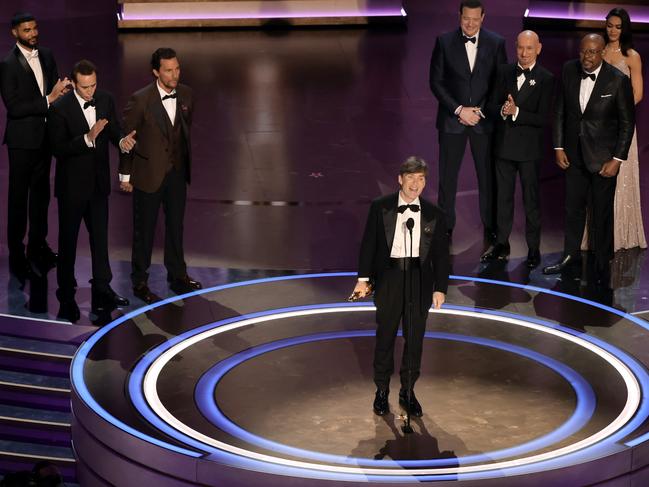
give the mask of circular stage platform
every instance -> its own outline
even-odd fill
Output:
[[[402,434],[403,412],[398,404],[398,375],[393,376],[389,415],[380,417],[373,415],[372,361],[376,312],[371,302],[344,303],[356,279],[352,273],[329,273],[268,278],[220,286],[165,300],[125,316],[96,332],[78,351],[72,364],[73,443],[78,462],[78,478],[83,486],[123,485],[188,486],[296,486],[449,483],[462,480],[464,485],[590,485],[621,477],[634,480],[649,477],[649,374],[649,323],[611,308],[550,290],[478,278],[453,276],[444,308],[430,313],[424,344],[422,374],[415,387],[425,415],[413,420],[414,434]],[[394,363],[399,364],[402,341],[398,340]]]

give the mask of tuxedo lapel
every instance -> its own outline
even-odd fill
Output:
[[[472,73],[472,76],[476,75],[480,70],[483,64],[485,63],[486,57],[488,53],[485,44],[485,38],[483,33],[478,40],[477,51],[474,65]],[[468,55],[467,58],[468,63]]]
[[[160,129],[162,134],[167,138],[169,138],[167,119],[168,117],[163,105],[155,82],[154,81],[149,99],[149,105],[150,111],[153,115]]]
[[[608,85],[611,78],[611,72],[607,68],[604,61],[603,63],[599,75],[598,75],[589,99],[584,111],[584,115],[593,105],[595,105],[601,96]]]
[[[431,207],[423,201],[421,201],[421,227],[420,238],[419,253],[421,262],[425,261],[429,252],[435,228],[436,220]]]
[[[458,61],[461,65],[462,70],[466,72],[465,73],[469,78],[471,75],[471,71],[467,53],[464,44],[463,39],[463,35],[461,29],[458,29],[457,34],[453,39],[451,48],[457,57]]]
[[[78,102],[76,96],[72,93],[68,109],[70,110],[70,114],[73,118],[75,125],[82,128],[83,133],[87,133],[90,128],[84,114],[83,109]],[[98,113],[96,119],[98,120],[101,118]]]
[[[49,71],[47,64],[42,53],[39,53],[39,62],[41,66],[41,68],[43,79],[43,83],[44,91],[46,92],[45,95],[47,95],[48,87],[50,86],[49,83],[50,80],[48,80],[47,74]]]
[[[388,200],[386,205],[382,209],[385,234],[388,249],[391,249],[394,237],[396,227],[397,213],[398,193],[396,193]]]
[[[22,67],[27,73],[33,82],[34,88],[40,95],[40,89],[36,77],[27,60],[22,53],[16,45],[14,52],[16,58],[19,63]]]
[[[527,77],[522,84],[515,101],[518,107],[534,92],[535,88],[531,83],[531,81],[537,82],[536,77],[535,77],[538,73],[535,65],[534,69],[529,73]]]

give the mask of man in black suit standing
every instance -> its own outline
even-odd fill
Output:
[[[481,28],[484,17],[484,7],[479,0],[463,0],[460,4],[460,29],[438,36],[433,53],[430,68],[430,87],[438,101],[438,109],[436,126],[439,133],[439,181],[438,204],[446,213],[448,233],[452,233],[456,221],[455,204],[460,166],[468,138],[474,161],[478,183],[480,214],[486,237],[490,240],[494,239],[493,188],[493,172],[490,155],[490,142],[493,129],[493,117],[485,117],[485,109],[489,93],[493,85],[497,65],[506,63],[505,38]]]
[[[554,82],[554,76],[536,62],[542,46],[536,33],[527,29],[518,35],[516,45],[518,62],[499,66],[494,87],[487,109],[487,114],[496,120],[496,129],[494,137],[497,198],[497,241],[481,256],[481,261],[506,260],[510,254],[509,237],[513,224],[516,172],[520,175],[526,219],[526,239],[528,247],[527,267],[534,268],[540,264],[540,244],[541,226],[539,192],[539,170],[543,153],[544,131],[548,121]]]
[[[374,381],[377,387],[373,408],[377,415],[384,415],[389,411],[388,398],[390,377],[394,368],[394,344],[399,325],[403,317],[403,336],[406,341],[400,370],[401,388],[398,401],[411,414],[418,417],[422,415],[422,409],[414,394],[413,386],[419,376],[424,332],[429,309],[433,305],[437,310],[443,304],[447,290],[450,263],[445,217],[443,212],[420,196],[425,186],[428,169],[424,160],[411,156],[401,165],[398,179],[400,191],[374,200],[371,205],[360,249],[358,279],[353,296],[360,298],[367,296],[374,289],[377,326],[373,366],[374,370]],[[408,317],[408,302],[413,303],[412,314]]]
[[[184,294],[202,288],[201,283],[188,276],[184,258],[183,237],[183,227],[187,187],[190,181],[191,169],[191,142],[190,133],[193,105],[191,88],[179,82],[180,66],[175,51],[169,48],[159,48],[152,55],[151,66],[155,81],[132,95],[124,111],[124,131],[137,131],[137,143],[134,149],[120,157],[120,186],[123,191],[133,192],[133,209],[134,227],[131,277],[134,295],[148,304],[160,299],[148,288],[148,270],[150,266],[157,217],[161,204],[165,214],[165,236],[164,259],[170,289],[178,294]]]
[[[92,311],[96,314],[108,313],[119,306],[128,306],[128,300],[116,294],[110,287],[112,276],[108,254],[108,198],[110,191],[109,143],[129,151],[135,146],[134,132],[122,138],[113,98],[109,93],[97,89],[97,70],[94,64],[84,59],[74,65],[71,76],[75,90],[68,93],[51,105],[48,126],[52,150],[57,160],[55,182],[55,195],[58,201],[59,227],[59,262],[57,272],[58,285],[57,296],[60,302],[58,317],[75,323],[81,314],[74,298],[76,285],[74,270],[78,237],[81,221],[84,221],[89,234],[92,263]]]
[[[50,195],[49,181],[51,157],[46,135],[46,117],[49,105],[68,90],[69,79],[60,80],[54,58],[50,50],[38,45],[38,25],[30,13],[18,13],[11,20],[11,31],[16,40],[16,45],[6,56],[0,65],[0,93],[7,110],[7,118],[3,142],[8,147],[9,165],[7,231],[10,271],[23,282],[32,270],[27,259],[31,260],[44,272],[55,265],[57,257],[46,242],[48,227],[48,210]],[[27,231],[28,220],[29,226],[27,257],[23,240]]]
[[[544,274],[560,273],[580,260],[580,247],[586,219],[586,208],[590,205],[592,212],[592,226],[596,274],[600,282],[607,284],[610,276],[609,264],[614,254],[613,241],[613,209],[617,175],[621,164],[626,160],[634,131],[635,121],[633,92],[629,78],[616,68],[603,61],[604,40],[599,34],[588,34],[581,41],[579,59],[567,62],[563,68],[560,88],[555,112],[553,134],[556,162],[566,173],[566,222],[563,257],[558,263],[543,269]]]

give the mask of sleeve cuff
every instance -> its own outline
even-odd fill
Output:
[[[463,107],[463,105],[459,105],[454,112],[454,115],[459,115]]]
[[[624,160],[616,157],[613,157],[613,159],[618,161],[620,162],[624,162]]]
[[[122,182],[130,182],[130,174],[121,174],[120,172],[119,177],[119,181]]]
[[[89,148],[91,148],[95,147],[95,144],[89,140],[88,135],[89,134],[84,134],[84,140],[86,144]]]
[[[358,277],[358,281],[369,282],[369,277]]]
[[[516,107],[516,111],[514,115],[512,115],[512,120],[515,121],[519,114],[520,109],[518,108],[520,107]]]

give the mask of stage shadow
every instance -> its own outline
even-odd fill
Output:
[[[371,450],[377,452],[372,455],[373,460],[384,460],[389,459],[397,462],[407,460],[449,459],[446,467],[453,467],[458,465],[457,457],[453,451],[447,450],[440,450],[438,439],[431,434],[426,424],[425,419],[430,422],[427,416],[411,419],[411,425],[414,431],[408,434],[403,433],[401,429],[402,422],[401,417],[390,412],[382,417],[374,417],[376,428],[376,437],[371,439],[361,441],[352,451],[350,457],[366,457]],[[388,439],[381,445],[380,437],[385,436],[386,425],[393,437]],[[453,441],[458,442],[457,437]]]
[[[532,295],[528,292],[519,288],[475,281],[475,282],[457,286],[460,293],[472,301],[475,307],[493,309],[502,309],[510,305],[520,303],[529,303],[532,299]],[[478,273],[477,277],[505,282],[510,282],[511,280],[507,266],[507,261],[497,261],[482,265]]]

